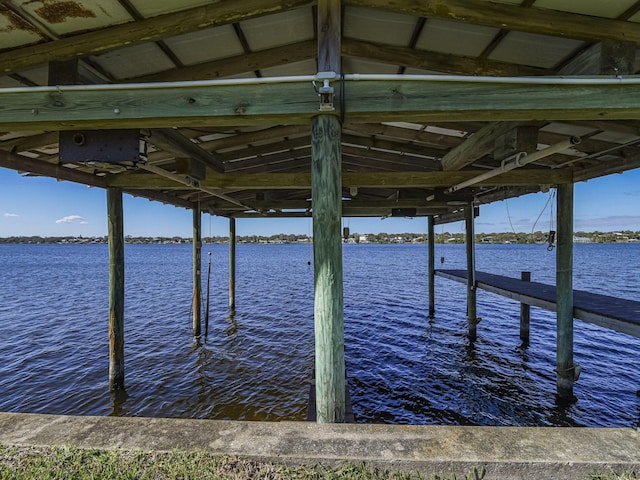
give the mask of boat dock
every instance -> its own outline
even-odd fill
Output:
[[[578,290],[573,290],[574,318],[636,337],[640,337],[640,302]],[[476,287],[517,301],[523,304],[556,311],[556,287],[552,285],[522,280],[515,278],[483,272],[475,272]],[[467,270],[435,270],[437,276],[467,284]]]

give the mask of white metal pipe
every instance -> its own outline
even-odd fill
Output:
[[[483,173],[473,178],[455,185],[446,190],[445,193],[453,193],[463,188],[474,185],[483,181],[501,174],[531,163],[576,145],[581,141],[579,137],[571,137],[571,138],[557,143],[546,148],[535,152],[531,154],[522,156],[524,152],[516,154],[511,160],[504,161],[501,166]]]
[[[595,77],[587,78],[565,77],[497,77],[475,76],[439,75],[409,75],[387,74],[347,74],[342,78],[346,81],[404,81],[441,83],[439,82],[454,83],[519,84],[523,85],[532,84],[559,85],[640,85],[640,77]],[[0,93],[48,92],[99,91],[138,90],[170,88],[191,88],[221,86],[252,85],[292,83],[309,83],[326,79],[320,74],[315,75],[290,76],[192,81],[168,82],[155,82],[122,84],[68,85],[53,86],[0,88]],[[333,81],[339,82],[341,77],[336,77]]]

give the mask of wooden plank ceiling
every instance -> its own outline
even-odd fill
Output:
[[[24,107],[26,120],[21,120],[18,110],[10,111],[11,101],[22,107],[46,94],[35,87],[71,84],[129,84],[312,75],[317,73],[317,4],[304,0],[182,0],[2,0],[0,10],[0,166],[35,175],[42,175],[100,187],[117,186],[132,194],[187,208],[199,201],[204,211],[225,216],[308,216],[310,209],[310,138],[308,116],[256,114],[237,122],[214,115],[214,108],[199,111],[197,121],[170,113],[157,119],[107,120],[98,114],[90,128],[136,128],[147,145],[147,161],[133,166],[98,162],[70,163],[60,158],[59,131],[79,129],[87,118],[71,121],[76,104],[66,105],[68,118],[38,117],[38,107]],[[431,96],[414,101],[414,90],[407,88],[405,102],[391,102],[365,113],[359,106],[384,93],[345,81],[342,97],[342,116],[343,208],[344,216],[437,215],[441,223],[454,217],[463,202],[481,204],[530,193],[564,182],[581,181],[640,167],[640,109],[625,103],[629,90],[595,86],[578,97],[579,86],[559,91],[544,87],[537,93],[453,86],[423,87]],[[601,76],[605,79],[630,78],[635,74],[640,36],[640,0],[507,0],[494,2],[483,0],[424,1],[342,0],[342,74],[452,75],[506,77]],[[502,165],[504,159],[522,150],[530,154],[575,136],[582,142],[528,165],[447,194],[452,187]],[[295,104],[300,86],[284,87],[289,97],[280,103]],[[148,103],[166,103],[165,112],[172,112],[169,99],[150,96]],[[479,115],[470,105],[470,96],[490,112]],[[508,96],[524,98],[517,112]],[[434,115],[435,97],[447,108]],[[279,99],[270,99],[274,111]],[[189,100],[198,106],[196,94]]]

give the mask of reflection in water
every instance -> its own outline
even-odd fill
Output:
[[[110,396],[112,404],[112,410],[109,416],[122,416],[124,412],[124,405],[128,397],[126,390],[121,390],[110,391]]]
[[[229,325],[226,329],[225,332],[228,336],[232,336],[238,333],[238,325],[235,318],[236,317],[236,313],[235,309],[231,310],[227,318],[230,324]]]

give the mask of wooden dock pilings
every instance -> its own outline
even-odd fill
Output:
[[[125,285],[123,215],[122,189],[116,188],[107,188],[107,195],[109,262],[109,352],[110,356],[109,367],[109,386],[111,390],[124,390],[124,380],[125,376],[124,365],[124,305]]]
[[[202,250],[201,231],[201,214],[200,205],[196,204],[193,209],[193,297],[192,302],[193,324],[193,335],[198,338],[201,334],[201,254]]]

